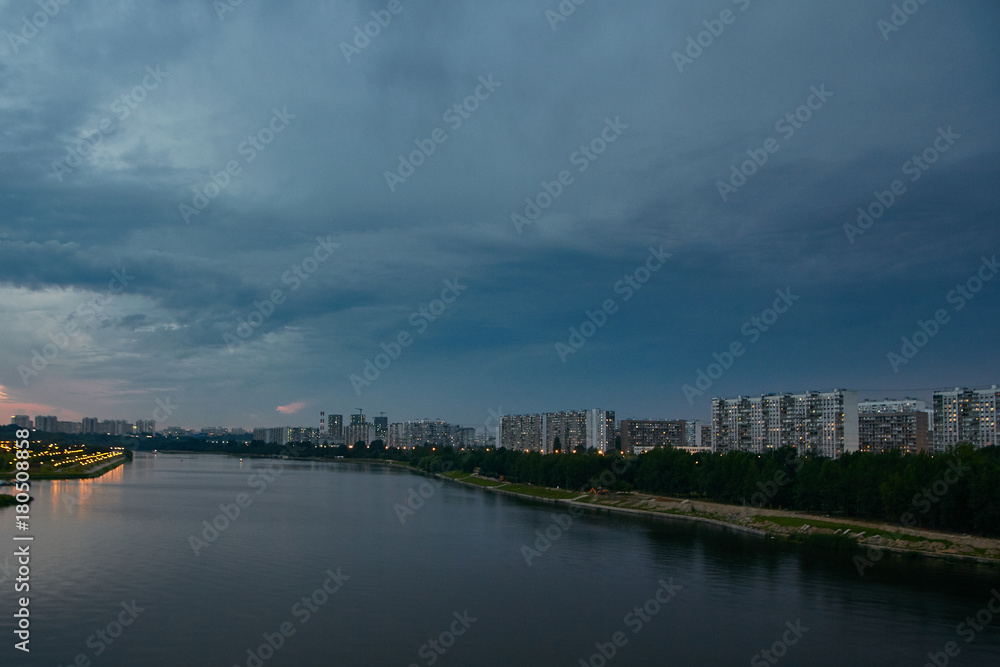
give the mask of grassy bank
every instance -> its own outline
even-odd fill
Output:
[[[581,498],[582,493],[553,488],[500,482],[459,471],[450,471],[438,476],[494,490],[530,498],[582,505],[614,512],[653,515],[668,515],[677,518],[729,526],[742,531],[831,550],[862,552],[875,549],[926,556],[976,560],[1000,565],[1000,540],[912,529],[899,530],[892,527],[863,521],[829,520],[796,512],[769,511],[728,504],[685,500],[638,493],[614,493],[597,496],[592,494]]]

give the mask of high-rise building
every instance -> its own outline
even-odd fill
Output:
[[[351,414],[350,425],[358,425],[367,423],[365,415],[362,413],[357,414]]]
[[[80,423],[67,421],[57,420],[54,427],[54,431],[58,433],[75,434],[80,433],[81,425]]]
[[[930,445],[928,413],[924,411],[890,412],[877,412],[871,411],[859,414],[859,435],[860,451],[873,452],[882,452],[898,450],[908,454],[929,452]]]
[[[927,412],[927,407],[925,401],[911,398],[904,399],[893,399],[871,400],[860,401],[858,405],[860,414],[886,413]]]
[[[375,429],[375,437],[386,443],[388,435],[388,418],[384,416],[374,417],[373,421]]]
[[[45,416],[37,415],[34,420],[34,428],[39,431],[48,432],[52,433],[57,432],[57,426],[58,418],[55,416]]]
[[[405,438],[406,429],[404,423],[393,423],[388,426],[388,430],[386,443],[388,447],[400,449],[408,448],[408,443]]]
[[[477,436],[475,428],[471,427],[455,427],[455,442],[454,446],[461,448],[466,448],[476,446]]]
[[[998,409],[1000,405],[1000,391],[996,384],[989,388],[976,390],[963,388],[957,388],[951,391],[935,391],[933,395],[934,444],[936,451],[943,451],[958,444],[968,442],[979,448],[1000,445],[1000,436],[997,429]]]
[[[912,398],[898,399],[866,400],[859,402],[859,445],[861,451],[878,452],[897,450],[907,453],[928,452],[932,445],[930,432],[931,416],[924,401]]]
[[[641,420],[623,419],[620,423],[621,443],[622,451],[628,454],[638,454],[659,447],[669,446],[679,448],[687,446],[687,435],[686,422],[682,420]]]
[[[132,435],[134,428],[132,424],[124,420],[102,420],[97,427],[97,432],[110,435]]]
[[[22,429],[30,429],[32,426],[32,421],[28,415],[15,415],[11,417],[11,424],[16,426]]]
[[[387,426],[387,433],[386,440],[387,446],[404,449],[410,449],[423,446],[435,446],[461,448],[473,446],[476,440],[475,428],[463,427],[438,420],[423,419],[402,423],[395,423]]]
[[[156,420],[146,420],[140,419],[135,422],[135,432],[138,434],[154,434],[156,429]]]
[[[800,394],[765,395],[758,397],[740,397],[733,399],[713,398],[712,448],[714,452],[743,451],[761,453],[787,446],[795,446],[800,454],[810,453],[835,458],[846,452],[855,452],[859,450],[858,396],[856,391],[835,390],[827,393],[811,392]]]
[[[540,414],[529,414],[525,415],[504,415],[501,419],[499,447],[503,448],[529,451],[543,451],[546,440],[546,426],[547,422],[546,415]]]
[[[353,446],[359,442],[363,442],[365,445],[369,445],[376,440],[374,424],[362,422],[355,423],[352,415],[352,423],[344,429],[345,444],[349,446]]]
[[[98,430],[100,422],[97,418],[86,417],[81,420],[81,433],[90,434],[98,433]]]
[[[327,434],[332,440],[340,442],[343,438],[343,415],[339,414],[329,414],[327,417]]]
[[[319,440],[319,432],[318,428],[288,427],[278,427],[274,428],[257,428],[252,430],[252,439],[262,441],[268,444],[288,445],[290,443],[311,443],[316,444]]]
[[[501,420],[501,436],[500,447],[540,452],[548,454],[558,451],[563,453],[580,452],[589,448],[607,453],[615,447],[615,412],[596,409],[586,410],[524,415],[504,415]]]

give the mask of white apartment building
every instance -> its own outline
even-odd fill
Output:
[[[831,392],[809,392],[801,394],[771,394],[758,397],[738,397],[733,399],[713,398],[712,448],[713,452],[743,451],[762,453],[788,446],[796,447],[800,454],[810,453],[835,458],[846,452],[859,451],[858,395],[856,391],[835,390]]]
[[[934,444],[936,451],[943,451],[960,443],[970,442],[977,448],[992,446],[1000,446],[1000,437],[997,430],[997,409],[1000,402],[1000,391],[996,384],[989,388],[979,390],[959,388],[949,391],[935,391],[933,395]]]

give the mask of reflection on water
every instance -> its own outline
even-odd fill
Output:
[[[956,635],[955,626],[982,608],[1000,582],[999,568],[888,555],[860,578],[849,553],[806,548],[682,520],[585,513],[566,525],[565,509],[443,482],[402,525],[394,508],[427,479],[385,466],[138,453],[133,461],[98,479],[36,483],[32,525],[32,620],[39,641],[27,663],[0,658],[1,666],[72,665],[80,655],[97,667],[258,665],[248,656],[287,621],[295,631],[261,667],[352,665],[429,665],[421,650],[466,614],[477,619],[434,666],[600,664],[599,648],[623,631],[607,667],[666,665],[745,665],[781,640],[789,626],[810,628],[780,659],[780,666],[921,665]],[[953,665],[993,665],[1000,650],[1000,617],[962,647]],[[557,513],[565,528],[528,567],[521,549],[553,526]],[[342,586],[302,622],[303,595],[315,600],[331,573],[344,576]],[[144,610],[111,642],[87,641],[98,630],[114,626],[124,608]],[[656,597],[664,582],[682,587],[660,610]],[[190,537],[205,535],[206,521],[219,529],[195,554]],[[0,542],[10,544],[11,516],[0,510]],[[11,630],[5,595],[0,596],[0,635]],[[637,607],[649,611],[638,632]],[[240,493],[250,499],[235,512]],[[268,484],[254,483],[269,470]]]
[[[88,506],[98,486],[120,483],[124,478],[126,463],[117,467],[97,478],[93,478],[62,480],[50,480],[46,482],[48,501],[52,507],[53,514],[66,513],[70,515],[80,514],[86,515]]]

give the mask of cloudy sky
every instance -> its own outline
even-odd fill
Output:
[[[431,416],[482,428],[492,414],[603,407],[625,417],[708,419],[711,397],[853,387],[866,397],[929,395],[932,389],[1000,382],[1000,279],[994,280],[998,233],[1000,7],[991,0],[919,4],[850,0],[833,3],[749,0],[586,2],[543,0],[500,2],[186,0],[77,2],[0,0],[0,404],[9,413],[142,419],[186,427],[317,425],[319,412],[385,411],[393,422]]]

